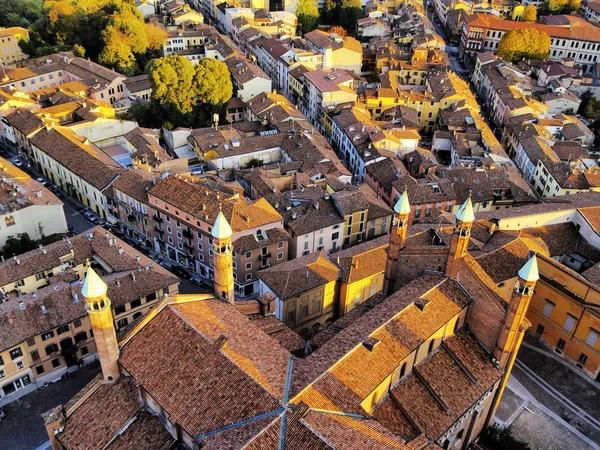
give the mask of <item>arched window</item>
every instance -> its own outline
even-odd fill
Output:
[[[406,363],[403,363],[400,370],[400,374],[399,378],[401,379],[405,376],[406,372]]]

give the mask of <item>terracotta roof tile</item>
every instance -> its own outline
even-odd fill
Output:
[[[67,420],[63,431],[57,437],[67,450],[93,450],[104,447],[127,423],[141,407],[137,400],[137,391],[132,380],[123,377],[113,384],[100,385],[95,392],[79,406]]]
[[[121,349],[120,363],[153,397],[188,434],[196,436],[276,410],[280,407],[279,402],[219,349],[217,338],[206,336],[195,330],[181,315],[184,306],[179,306],[179,314],[169,307],[163,310],[133,336]],[[280,374],[285,377],[285,370]],[[227,373],[226,378],[220,375]],[[244,395],[237,394],[244,391]]]

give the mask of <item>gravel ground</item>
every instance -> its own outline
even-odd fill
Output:
[[[544,413],[533,406],[529,404],[528,408],[531,412],[524,410],[513,423],[511,428],[513,437],[521,441],[527,442],[530,446],[532,450],[594,450],[593,448]]]

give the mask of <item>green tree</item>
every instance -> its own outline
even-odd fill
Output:
[[[233,92],[233,87],[229,70],[224,62],[214,59],[207,58],[200,61],[196,68],[194,77],[197,96],[200,102],[214,106],[225,104],[232,96]]]
[[[102,38],[104,47],[99,56],[99,62],[110,67],[117,67],[129,71],[134,66],[136,61],[135,54],[145,53],[148,47],[148,39],[146,33],[146,29],[140,12],[124,4],[124,8],[120,11],[115,11],[109,20],[108,25],[102,32]]]
[[[75,44],[73,48],[73,52],[75,56],[80,57],[84,57],[85,55],[85,48],[82,46],[78,44]]]
[[[39,3],[29,0],[2,0],[0,3],[0,26],[4,27],[21,26],[25,28],[30,28],[33,23],[40,18],[42,11]]]
[[[315,0],[299,0],[297,6],[296,11],[296,15],[298,19],[298,27],[302,34],[309,32],[313,30],[317,27],[317,23],[319,18],[319,14],[317,6]]]
[[[580,6],[580,0],[547,0],[542,4],[541,8],[545,13],[564,14],[568,14],[572,12],[577,10]]]
[[[528,22],[535,23],[537,20],[537,9],[535,5],[531,4],[524,9],[524,10],[520,20],[524,22]]]
[[[10,257],[32,250],[36,248],[36,244],[30,237],[27,233],[20,233],[8,237],[2,250],[2,254],[5,258]]]
[[[361,0],[337,0],[336,17],[336,24],[351,32],[351,34],[355,34],[357,26],[357,20],[362,17],[363,13],[362,3]]]
[[[183,114],[191,112],[196,104],[197,92],[194,79],[197,74],[191,62],[182,56],[177,55],[173,55],[165,58],[158,58],[151,61],[146,70],[149,76],[149,80],[153,88],[152,96],[160,105],[173,107],[175,111]],[[228,72],[227,79],[231,82]]]
[[[335,21],[336,4],[334,0],[324,0],[320,15],[319,22],[323,24],[333,24]]]
[[[505,34],[500,41],[497,54],[506,61],[513,62],[519,61],[525,59],[543,60],[547,59],[550,47],[550,38],[547,33],[533,29],[514,29]]]

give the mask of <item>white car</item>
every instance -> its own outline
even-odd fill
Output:
[[[47,185],[46,184],[46,182],[43,178],[39,177],[41,178],[35,178],[37,179],[35,180],[43,186]]]
[[[18,167],[20,167],[24,164],[17,158],[14,158],[11,160],[12,164],[13,164]]]
[[[83,214],[83,216],[93,223],[97,222],[96,221],[96,217],[91,212],[87,211],[86,210]]]

